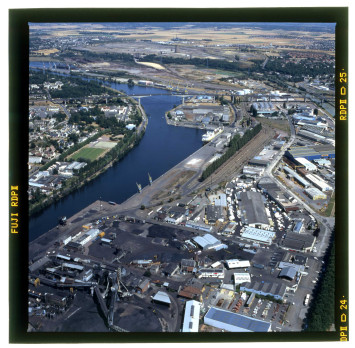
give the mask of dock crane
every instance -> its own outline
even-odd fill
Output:
[[[148,172],[148,176],[150,185],[152,185],[152,178]]]
[[[141,184],[136,183],[137,187],[138,187],[139,193],[141,192],[142,188]]]

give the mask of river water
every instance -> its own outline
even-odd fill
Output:
[[[154,88],[137,86],[130,88],[126,85],[111,83],[112,88],[125,91],[128,95],[163,94],[141,98],[141,103],[148,117],[148,124],[145,134],[140,143],[121,160],[117,162],[104,173],[80,189],[67,196],[31,218],[29,224],[29,241],[33,240],[57,225],[59,216],[71,216],[93,202],[99,199],[121,203],[137,192],[136,182],[140,183],[143,187],[149,184],[148,177],[148,171],[154,180],[194,152],[203,145],[201,138],[204,131],[196,129],[171,126],[167,125],[164,116],[166,111],[181,103],[181,97],[172,96],[169,91]],[[42,67],[42,63],[36,62],[29,65]]]

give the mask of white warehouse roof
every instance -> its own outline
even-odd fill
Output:
[[[241,268],[250,267],[250,262],[248,260],[244,260],[232,259],[230,260],[226,260],[226,263],[229,269],[234,268]]]
[[[298,158],[295,158],[297,162],[305,166],[306,170],[310,171],[314,171],[317,170],[317,166],[312,163],[305,158],[301,157],[296,157]]]
[[[248,273],[234,273],[234,279],[235,285],[242,284],[240,283],[250,282],[251,280],[250,274]]]
[[[154,297],[153,298],[154,301],[162,302],[164,303],[171,304],[171,301],[167,293],[161,292],[163,291],[158,291]]]
[[[246,227],[246,229],[241,233],[241,237],[247,239],[264,243],[271,244],[272,240],[276,237],[276,233],[271,231],[264,230],[251,227]]]
[[[185,312],[183,324],[182,332],[198,332],[199,326],[200,305],[200,303],[196,301],[192,300],[191,301],[187,301],[185,307]]]
[[[197,236],[192,238],[194,241],[204,249],[208,249],[216,247],[220,245],[221,245],[220,241],[210,234],[207,234],[202,237],[203,236]]]

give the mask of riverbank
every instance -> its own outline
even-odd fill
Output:
[[[35,205],[29,206],[29,216],[33,215],[38,214],[53,204],[61,200],[61,199],[78,190],[92,181],[102,174],[115,163],[123,159],[132,149],[138,145],[145,133],[146,128],[148,124],[148,119],[146,114],[142,106],[138,104],[136,100],[129,96],[125,95],[125,98],[129,99],[132,104],[137,106],[137,110],[142,118],[142,121],[137,128],[135,132],[136,136],[134,136],[133,141],[127,145],[126,149],[117,156],[112,158],[112,160],[107,163],[101,168],[83,180],[76,180],[75,186],[71,186],[62,190],[55,192],[49,197]],[[122,95],[122,91],[118,93]],[[116,90],[112,88],[116,92]]]

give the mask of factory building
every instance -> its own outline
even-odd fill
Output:
[[[191,301],[187,301],[185,305],[185,310],[183,323],[182,332],[198,332],[199,330],[199,324],[200,308],[201,306],[199,302],[192,300]]]
[[[331,162],[329,160],[325,159],[314,159],[316,160],[312,160],[319,166],[325,167],[329,167],[331,166]]]
[[[260,168],[251,166],[244,166],[243,169],[243,174],[247,175],[256,176],[261,176],[264,172],[264,168]]]
[[[268,115],[273,114],[276,110],[272,102],[256,102],[252,104],[252,108],[256,111],[257,115]]]
[[[288,232],[285,237],[280,243],[280,247],[287,250],[301,251],[304,252],[311,251],[314,246],[315,240],[317,239],[313,236],[308,234],[301,234],[292,232]]]
[[[295,123],[301,121],[316,121],[316,117],[307,113],[302,113],[300,114],[296,113],[292,115],[293,122]]]
[[[324,192],[331,191],[332,189],[333,188],[329,185],[323,180],[318,176],[314,174],[309,174],[305,176],[311,183],[319,189]]]
[[[292,267],[284,267],[280,272],[278,276],[279,278],[283,278],[289,280],[294,280],[295,276],[296,278],[297,271]]]
[[[202,268],[198,270],[197,275],[198,278],[216,278],[223,279],[224,277],[224,269],[220,268]]]
[[[234,280],[235,285],[238,285],[243,283],[247,283],[251,281],[251,278],[249,273],[235,273],[233,274]]]
[[[187,221],[185,225],[185,227],[193,228],[194,229],[203,231],[208,232],[212,231],[212,226],[209,226],[205,224],[200,222],[188,221]]]
[[[307,171],[316,171],[317,169],[316,165],[315,165],[306,159],[307,158],[299,157],[295,158],[295,159],[297,162],[305,167]]]
[[[251,227],[246,227],[242,233],[241,231],[241,238],[249,241],[263,244],[267,245],[271,245],[272,241],[276,237],[276,233],[271,231],[264,230]]]
[[[253,318],[221,309],[215,307],[211,307],[208,311],[204,318],[204,324],[208,325],[224,330],[232,332],[269,332],[271,329],[271,323],[267,321],[264,321]]]
[[[264,160],[259,157],[261,156],[255,156],[255,157],[248,161],[248,164],[252,166],[256,166],[267,167],[270,163],[270,161]]]
[[[323,193],[323,192],[316,188],[312,187],[307,189],[306,188],[305,193],[313,200],[326,199],[327,197],[327,195]]]
[[[240,290],[243,291],[250,292],[264,296],[271,296],[275,298],[277,300],[282,300],[286,292],[286,287],[284,284],[280,283],[273,283],[265,282],[251,281],[253,282],[246,283],[240,286]]]
[[[197,236],[192,238],[193,241],[200,247],[204,250],[213,249],[214,249],[218,250],[223,249],[228,247],[226,245],[221,243],[220,241],[210,234],[207,234],[203,236]]]
[[[220,194],[219,198],[214,201],[215,202],[215,206],[221,206],[223,209],[223,207],[227,207],[227,199],[226,194]]]
[[[219,220],[224,220],[224,218],[222,210],[222,206],[211,205],[207,205],[206,208],[206,219],[209,225],[210,224],[214,224]]]
[[[282,167],[285,172],[286,174],[287,172],[288,177],[293,179],[295,180],[304,187],[307,188],[311,185],[310,184],[307,180],[304,179],[294,171],[288,167],[286,166],[284,166]]]
[[[296,158],[301,157],[308,159],[310,161],[317,159],[328,158],[335,158],[335,147],[332,145],[328,144],[326,145],[301,146],[295,146],[291,147],[285,152],[285,156],[291,159],[292,160]]]
[[[76,241],[78,243],[82,246],[86,245],[87,243],[91,241],[98,236],[100,232],[99,229],[91,229],[87,232]]]
[[[246,192],[241,192],[240,195],[241,202],[240,203],[241,218],[244,223],[252,227],[257,227],[264,228],[269,226],[269,221],[265,211],[265,207],[263,202],[262,195],[258,192],[248,191]]]
[[[303,264],[299,264],[287,262],[281,261],[278,266],[278,268],[280,268],[282,270],[286,268],[291,268],[295,269],[295,272],[298,273],[304,274],[306,275],[308,273],[305,273],[305,266]]]
[[[295,219],[294,222],[294,226],[292,232],[297,233],[303,233],[305,231],[304,220],[302,219]]]
[[[270,178],[266,177],[259,180],[257,187],[260,189],[283,210],[283,211],[288,212],[295,210],[298,210],[298,207],[293,203],[285,195],[280,189],[277,184],[273,182]]]
[[[246,268],[250,267],[250,262],[248,260],[244,260],[232,259],[230,260],[226,260],[226,264],[228,268],[228,269],[239,268]]]
[[[169,306],[170,306],[171,302],[169,295],[167,293],[160,291],[158,291],[154,296],[152,300],[154,302],[162,304]]]

